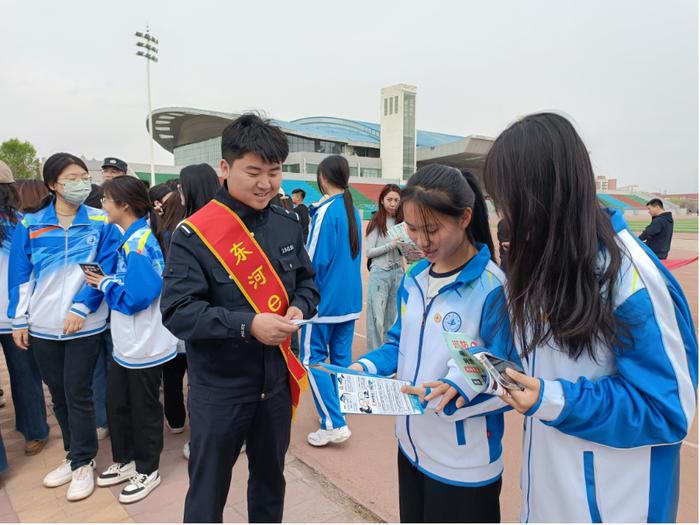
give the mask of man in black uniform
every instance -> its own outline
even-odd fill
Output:
[[[221,522],[235,462],[245,440],[249,465],[248,494],[248,516],[250,522],[281,522],[285,492],[284,459],[289,443],[292,407],[287,366],[279,346],[299,328],[291,320],[313,317],[320,296],[313,280],[314,273],[302,239],[302,229],[294,213],[268,203],[280,189],[283,163],[288,153],[287,138],[280,129],[252,114],[244,114],[223,130],[221,171],[226,182],[213,199],[237,214],[260,246],[279,276],[289,298],[289,307],[286,312],[256,314],[237,284],[191,226],[201,210],[174,232],[165,271],[161,307],[164,325],[177,337],[186,341],[189,372],[190,455],[188,468],[190,484],[185,503],[184,522]],[[239,252],[244,259],[249,252]]]
[[[308,208],[304,203],[306,192],[302,189],[294,189],[292,192],[292,199],[294,206],[293,211],[298,214],[303,229],[304,243],[307,240],[310,220]]]

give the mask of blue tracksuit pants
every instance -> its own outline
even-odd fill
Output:
[[[352,345],[355,320],[334,324],[310,324],[302,327],[301,361],[307,368],[314,364],[329,361],[331,364],[346,367],[352,363]],[[325,372],[309,368],[309,380],[315,404],[320,417],[321,428],[329,430],[335,428],[339,428],[346,425],[345,417],[340,410],[336,377]]]

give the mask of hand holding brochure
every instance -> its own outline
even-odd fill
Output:
[[[399,241],[399,245],[398,247],[400,251],[406,258],[408,262],[414,262],[423,258],[423,255],[414,242],[410,238],[407,232],[405,222],[401,222],[388,229],[387,234],[390,239]]]
[[[523,373],[522,368],[513,362],[501,359],[487,352],[472,353],[469,348],[478,347],[478,342],[462,333],[456,332],[443,332],[443,336],[455,362],[468,381],[469,386],[477,393],[487,392],[494,394],[501,394],[500,389],[511,390],[524,390],[523,386],[510,379],[505,372],[506,367]]]
[[[320,363],[312,367],[336,375],[338,383],[338,395],[342,412],[348,414],[397,415],[415,415],[424,413],[421,402],[417,396],[400,392],[402,386],[412,384],[408,381],[391,379],[324,363]]]

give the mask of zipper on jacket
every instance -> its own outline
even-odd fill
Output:
[[[422,289],[415,276],[411,275],[411,277],[416,285],[420,293],[423,307],[423,315],[420,332],[418,353],[414,377],[412,383],[415,385],[419,371],[421,358],[425,328],[428,316],[434,302],[440,295],[458,287],[458,283],[456,282],[452,283],[439,291],[430,301],[426,308],[425,300],[425,296]],[[419,459],[417,454],[417,450],[413,442],[410,432],[410,416],[405,416],[406,420],[406,430],[409,441],[413,449],[416,460],[416,465],[419,465]]]

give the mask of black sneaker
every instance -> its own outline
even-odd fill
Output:
[[[139,501],[143,499],[160,484],[161,479],[157,470],[149,475],[138,473],[132,476],[128,485],[120,492],[119,501],[122,503],[131,503]]]

